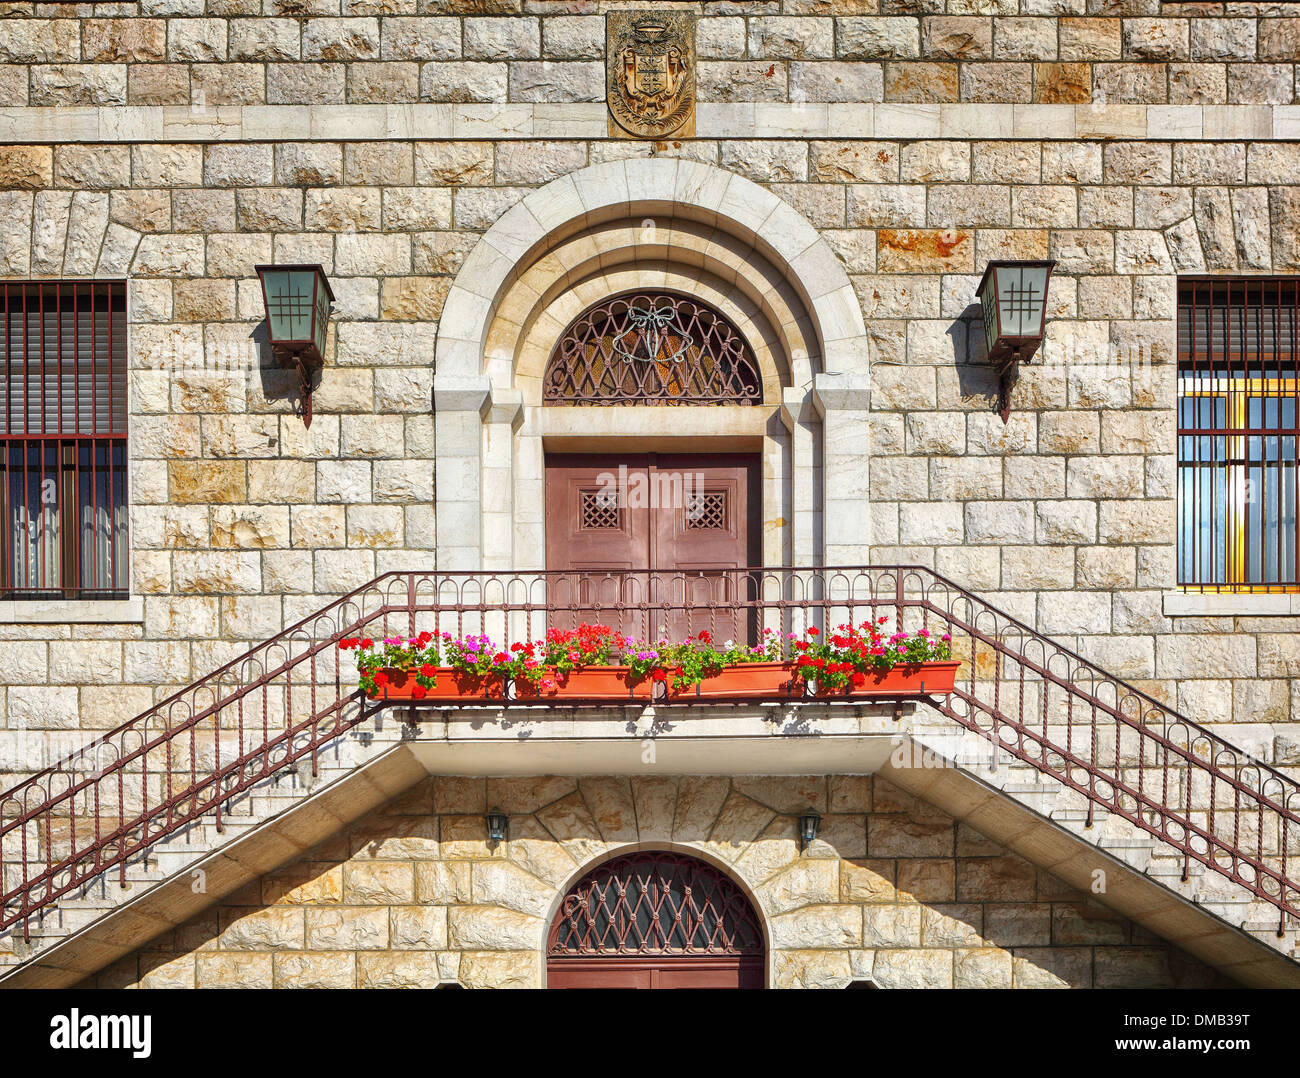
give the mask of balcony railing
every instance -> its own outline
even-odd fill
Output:
[[[708,630],[718,639],[750,640],[765,627],[784,633],[884,617],[890,631],[949,633],[962,666],[954,693],[931,702],[953,721],[1177,849],[1187,867],[1198,861],[1291,916],[1300,916],[1300,884],[1293,866],[1300,853],[1300,790],[1295,781],[936,573],[921,567],[761,568],[726,572],[390,573],[345,596],[0,795],[0,928],[21,921],[113,868],[125,882],[127,862],[202,816],[221,822],[248,790],[297,761],[316,762],[320,749],[385,706],[359,694],[350,653],[338,650],[340,640],[355,636],[486,633],[498,642],[539,638],[549,626],[596,620],[646,639]]]

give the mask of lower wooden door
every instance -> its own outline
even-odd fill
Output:
[[[552,959],[548,964],[547,987],[554,989],[762,989],[764,980],[763,959],[749,956],[683,957],[641,958]]]

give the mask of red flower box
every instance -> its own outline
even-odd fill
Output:
[[[685,702],[698,699],[776,699],[802,694],[803,684],[795,678],[793,663],[771,662],[751,662],[728,667],[699,683],[675,689],[667,682],[666,702]]]
[[[514,679],[514,697],[519,700],[572,700],[620,702],[650,701],[652,684],[648,679],[635,684],[631,684],[631,670],[625,666],[589,666],[576,669],[567,674],[547,675],[554,683],[552,687],[543,689],[542,683],[524,679]]]
[[[504,681],[497,677],[484,677],[463,673],[451,667],[437,667],[436,684],[417,697],[414,692],[418,685],[414,672],[388,668],[382,670],[388,679],[387,684],[380,688],[380,698],[390,701],[410,701],[414,702],[435,701],[442,699],[502,699],[505,695]]]
[[[864,685],[822,689],[818,687],[817,697],[847,696],[856,698],[869,697],[929,696],[949,693],[953,691],[960,662],[955,660],[906,665],[899,664],[884,672],[871,672],[866,675],[866,681]]]

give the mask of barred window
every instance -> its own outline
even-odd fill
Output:
[[[1181,586],[1200,591],[1288,591],[1297,589],[1297,508],[1300,474],[1297,470],[1297,443],[1300,438],[1300,279],[1237,279],[1180,281],[1178,312],[1178,573]]]
[[[0,383],[0,499],[4,533],[0,553],[0,592],[10,599],[118,598],[127,596],[126,379],[126,286],[119,282],[41,282],[0,284],[0,356],[5,374]]]

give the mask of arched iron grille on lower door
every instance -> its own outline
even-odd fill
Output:
[[[762,930],[753,906],[738,886],[720,871],[694,857],[666,852],[643,851],[607,861],[581,878],[563,899],[548,939],[548,985],[553,988],[646,987],[677,988],[762,987],[764,947]]]

